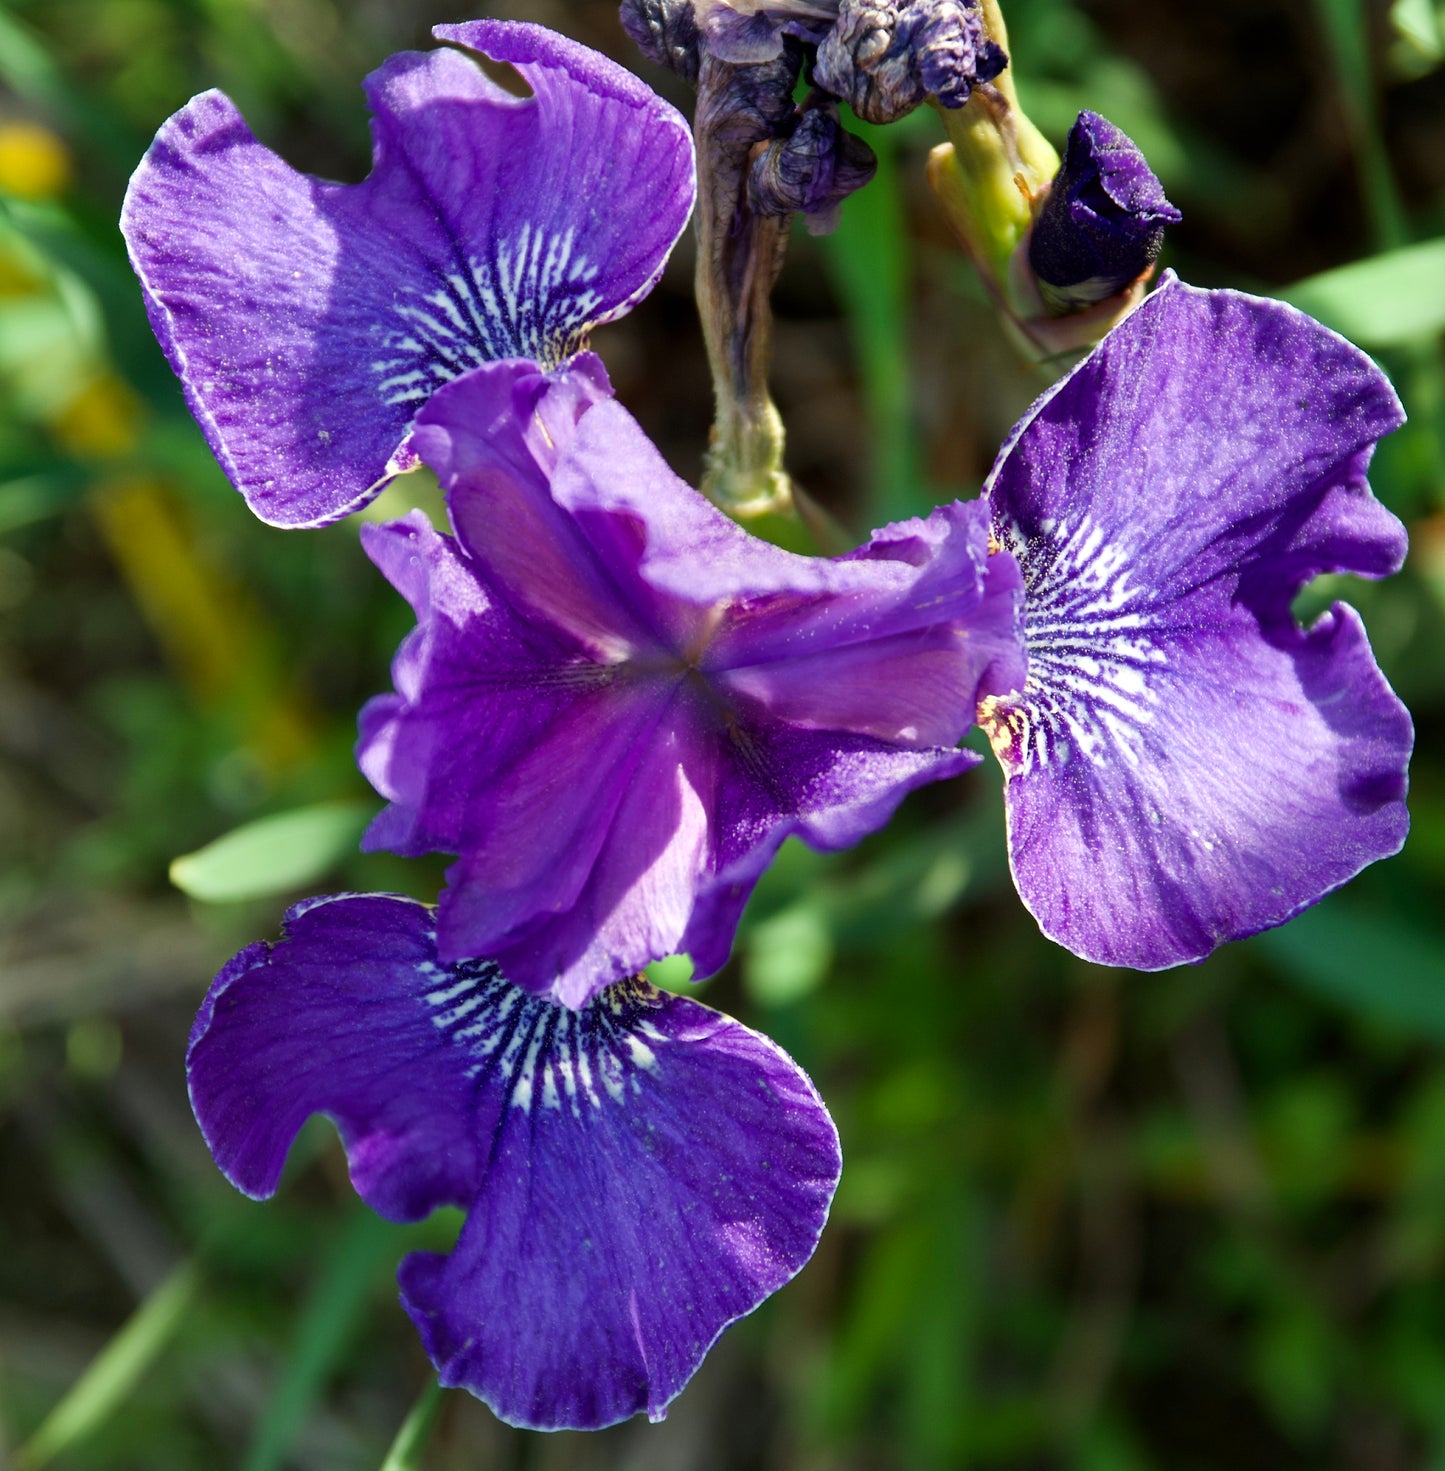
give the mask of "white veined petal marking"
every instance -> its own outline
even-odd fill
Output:
[[[1085,514],[1074,521],[1042,520],[1038,534],[1027,538],[1014,522],[994,527],[994,538],[1019,561],[1024,583],[1023,627],[1029,667],[1023,692],[985,698],[978,716],[1009,776],[1027,774],[1038,767],[1080,759],[1102,766],[1115,759],[1138,765],[1145,727],[1151,723],[1156,698],[1151,681],[1168,657],[1151,631],[1150,607],[1146,594],[1131,578],[1131,551]]]
[[[473,1079],[498,1082],[512,1108],[568,1111],[579,1119],[584,1108],[601,1109],[605,1098],[620,1104],[639,1088],[638,1075],[658,1068],[657,1048],[669,1039],[647,1016],[659,1004],[660,994],[644,980],[636,979],[613,984],[579,1012],[524,992],[506,980],[494,962],[469,960],[447,970],[429,964],[420,969],[433,988],[423,993],[432,1024],[469,1055],[468,1073]]]
[[[598,321],[603,298],[595,288],[599,267],[576,253],[576,229],[548,233],[527,222],[514,240],[499,242],[492,258],[468,257],[465,268],[435,279],[433,290],[408,290],[392,304],[398,322],[376,327],[380,350],[370,365],[385,405],[421,405],[439,387],[482,363],[510,357],[529,357],[552,368],[582,348],[588,329]]]

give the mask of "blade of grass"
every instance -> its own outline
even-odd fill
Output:
[[[326,876],[343,858],[355,852],[363,832],[376,811],[374,802],[340,801],[314,805],[248,822],[196,851],[173,859],[170,871],[171,881],[190,897],[213,903],[234,902],[279,894],[302,888]]]
[[[243,1462],[243,1471],[280,1471],[291,1451],[294,1442],[320,1392],[351,1347],[380,1263],[397,1253],[397,1228],[365,1209],[358,1207],[301,1311],[290,1353]]]
[[[1373,255],[1296,282],[1281,292],[1283,298],[1370,350],[1414,344],[1445,332],[1445,238],[1440,238]]]
[[[821,241],[843,302],[853,340],[869,416],[873,453],[870,525],[881,525],[927,511],[926,499],[921,492],[911,414],[907,340],[909,264],[908,236],[894,139],[885,130],[852,125],[873,146],[879,162],[875,179],[845,202],[838,231]]]
[[[1371,58],[1369,12],[1362,0],[1315,0],[1315,9],[1330,46],[1346,117],[1351,129],[1361,193],[1370,212],[1377,249],[1388,250],[1406,244],[1410,237],[1406,214],[1382,130]],[[1425,446],[1421,456],[1432,499],[1437,503],[1445,496],[1445,371],[1438,344],[1418,341],[1402,347],[1402,397],[1415,422],[1410,432]]]
[[[404,1421],[381,1467],[381,1471],[419,1471],[422,1455],[437,1417],[444,1395],[443,1387],[435,1380],[430,1378]]]
[[[35,1471],[92,1436],[131,1394],[173,1338],[194,1302],[201,1279],[195,1263],[185,1263],[170,1274],[135,1312],[89,1366],[15,1456],[15,1471]]]
[[[1379,113],[1372,66],[1368,12],[1361,0],[1315,0],[1315,10],[1330,48],[1351,132],[1361,192],[1370,215],[1377,246],[1384,248],[1399,246],[1408,239],[1404,210],[1379,125]]]
[[[1397,915],[1381,913],[1346,900],[1333,900],[1247,942],[1272,960],[1282,973],[1314,994],[1328,998],[1360,1014],[1374,1016],[1421,1036],[1445,1039],[1445,951],[1436,935],[1405,923]]]
[[[1394,0],[1390,10],[1391,25],[1398,38],[1408,44],[1415,55],[1422,70],[1438,64],[1445,56],[1445,40],[1441,31],[1441,21],[1431,0]]]
[[[89,150],[99,153],[110,167],[124,177],[134,165],[138,152],[136,142],[115,119],[74,87],[47,49],[45,41],[25,23],[6,13],[6,7],[0,6],[0,79],[21,98],[58,118],[69,132],[82,136]]]
[[[1408,503],[1438,504],[1445,495],[1445,377],[1438,338],[1445,329],[1445,238],[1437,238],[1373,255],[1298,282],[1280,292],[1284,298],[1371,351],[1391,351],[1390,365],[1411,421],[1403,432],[1410,445],[1406,459],[1414,466]],[[1391,508],[1404,515],[1407,508],[1398,495]],[[1391,446],[1387,454],[1399,457],[1404,446]]]

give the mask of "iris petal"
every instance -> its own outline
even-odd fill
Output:
[[[1021,675],[1017,566],[1009,555],[989,556],[985,508],[954,505],[877,533],[860,551],[837,559],[798,557],[752,537],[674,475],[634,421],[611,399],[556,417],[544,444],[527,418],[493,412],[502,378],[521,391],[513,364],[492,364],[441,390],[418,418],[417,443],[445,486],[457,538],[438,537],[419,520],[365,531],[366,547],[418,612],[418,625],[394,665],[397,693],[372,702],[362,718],[361,767],[390,802],[367,841],[413,854],[429,845],[457,855],[438,909],[441,956],[492,955],[520,987],[574,1005],[653,960],[686,948],[704,976],[725,963],[741,908],[763,870],[790,834],[824,850],[845,847],[883,824],[911,789],[964,770],[978,758],[952,748],[970,727],[980,691],[1002,690]]]
[[[1021,894],[1047,934],[1089,959],[1150,970],[1202,958],[1219,943],[1281,923],[1404,842],[1411,721],[1376,666],[1357,616],[1338,605],[1308,630],[1296,626],[1290,604],[1305,581],[1323,571],[1383,576],[1399,567],[1405,544],[1402,526],[1371,494],[1365,476],[1374,441],[1403,420],[1387,379],[1363,353],[1292,308],[1227,292],[1197,291],[1170,280],[1030,412],[1001,456],[987,485],[996,536],[1021,562],[1029,674],[1022,689],[984,703],[983,716],[1006,769],[1011,864]]]
[[[226,1177],[253,1197],[273,1192],[295,1130],[315,1111],[337,1120],[357,1190],[381,1214],[412,1221],[442,1203],[462,1206],[468,1218],[452,1254],[414,1253],[400,1265],[401,1296],[444,1383],[469,1388],[509,1423],[543,1429],[600,1427],[642,1412],[659,1420],[727,1323],[750,1312],[805,1265],[823,1229],[841,1165],[836,1132],[810,1081],[777,1046],[722,1014],[634,981],[611,988],[578,1012],[521,992],[490,962],[439,963],[431,911],[407,899],[345,894],[296,906],[280,944],[251,946],[222,971],[199,1013],[187,1060],[192,1100],[205,1137]]]
[[[359,185],[334,184],[299,174],[254,138],[229,99],[214,91],[196,98],[166,123],[131,181],[121,222],[156,333],[222,466],[260,518],[281,526],[323,525],[368,502],[392,474],[416,461],[404,447],[411,418],[436,388],[484,362],[522,356],[559,371],[594,326],[623,313],[652,287],[690,212],[695,188],[690,136],[681,117],[624,70],[594,53],[534,25],[479,22],[437,29],[440,36],[513,63],[532,88],[531,97],[514,97],[458,49],[398,54],[368,79],[375,154],[372,174]]]

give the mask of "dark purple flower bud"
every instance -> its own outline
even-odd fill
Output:
[[[1100,115],[1082,111],[1069,135],[1064,162],[1036,219],[1030,239],[1028,259],[1046,306],[1053,315],[1066,315],[1112,297],[1143,275],[1158,258],[1166,225],[1180,222],[1181,214],[1167,199],[1161,185],[1132,139]]]
[[[839,122],[836,105],[828,102],[802,110],[791,133],[768,144],[754,158],[748,181],[748,202],[756,214],[768,216],[804,213],[812,233],[827,233],[835,226],[840,202],[872,179],[877,167],[876,155],[864,140],[848,133]]]
[[[696,83],[699,67],[699,35],[691,0],[621,0],[620,17],[623,28],[646,58],[677,73],[690,83]]]
[[[975,85],[992,80],[1008,65],[1005,53],[987,35],[979,9],[967,0],[840,0],[837,22],[819,46],[814,76],[819,86],[848,101],[857,115],[875,124],[892,123],[931,96],[948,109],[965,105]]]

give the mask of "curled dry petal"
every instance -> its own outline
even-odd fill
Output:
[[[965,105],[975,85],[992,80],[1008,62],[1002,50],[988,38],[977,6],[967,0],[841,0],[837,21],[819,45],[815,75],[818,85],[849,103],[858,116],[878,125],[898,120],[931,96],[948,109]]]

